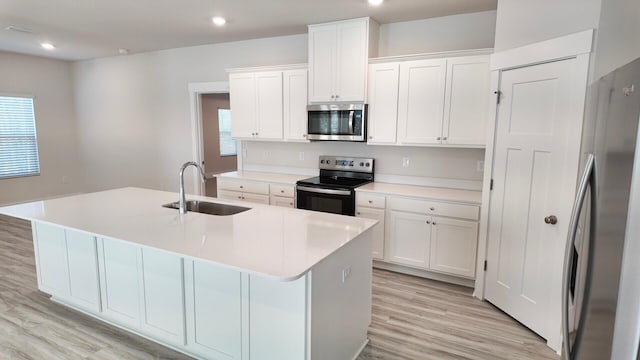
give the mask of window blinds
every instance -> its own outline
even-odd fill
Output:
[[[21,176],[36,175],[40,173],[33,103],[33,99],[29,97],[18,97],[0,96],[0,178],[17,177]]]

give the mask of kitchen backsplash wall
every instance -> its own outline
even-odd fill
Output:
[[[438,185],[431,180],[438,179],[452,179],[473,189],[475,183],[481,183],[483,173],[478,170],[478,161],[484,161],[484,149],[443,148],[427,147],[383,146],[371,146],[364,143],[342,142],[283,143],[279,142],[246,142],[242,145],[244,149],[243,166],[245,170],[266,170],[286,172],[297,172],[303,174],[316,174],[318,167],[318,155],[334,155],[364,157],[371,157],[375,159],[375,173],[379,180],[401,179],[405,182],[424,182],[428,184]],[[402,165],[408,159],[408,167]]]

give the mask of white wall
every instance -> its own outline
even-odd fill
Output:
[[[597,79],[615,69],[639,57],[640,57],[640,1],[636,0],[602,0],[602,6],[600,20],[598,28],[596,46],[596,55],[594,77]]]
[[[0,179],[0,204],[20,202],[82,191],[82,178],[78,161],[77,150],[71,64],[67,62],[31,56],[0,52],[0,94],[29,94],[34,96],[34,104],[41,174],[36,176],[7,179]]]
[[[178,181],[177,174],[180,164],[192,159],[188,87],[189,82],[226,81],[226,68],[307,63],[307,35],[296,35],[176,49],[133,55],[78,62],[74,64],[78,127],[87,187],[91,191],[132,185],[176,191]],[[382,47],[385,55],[400,55],[406,52],[428,52],[467,48],[483,48],[493,44],[492,24],[495,18],[495,12],[494,11],[394,24],[382,25],[381,38],[386,45]],[[345,149],[347,155],[376,154],[378,169],[414,176],[464,178],[474,180],[480,177],[475,172],[475,160],[483,157],[482,150],[465,151],[418,148],[411,150],[390,149],[369,151],[366,145],[360,148]],[[259,153],[262,147],[279,155],[267,159],[248,158],[247,164],[280,166],[288,161],[287,145],[263,143],[250,144],[252,151]],[[403,151],[409,151],[416,160],[412,169],[397,168],[398,158]],[[327,143],[296,145],[308,146],[314,155],[328,153],[335,148]],[[308,162],[298,165],[317,168],[314,157],[308,157]],[[463,170],[457,171],[451,163],[464,162]]]
[[[192,159],[188,82],[227,81],[226,68],[299,63],[307,62],[307,35],[288,36],[176,49],[125,56],[78,62],[74,64],[78,124],[78,128],[87,187],[89,191],[128,186],[138,186],[176,191],[178,186],[178,171],[181,164]]]
[[[601,0],[530,0],[522,1],[500,0],[497,6],[497,12],[495,38],[495,51],[497,52],[589,29],[598,27]]]
[[[403,55],[468,49],[487,48],[492,48],[494,44],[494,36],[496,24],[496,11],[487,11],[482,12],[411,21],[380,25],[379,56]]]

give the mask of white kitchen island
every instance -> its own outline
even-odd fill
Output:
[[[189,212],[183,215],[161,205],[176,201],[178,194],[137,188],[119,189],[2,207],[0,213],[32,221],[38,284],[39,290],[52,295],[53,300],[197,358],[207,359],[342,360],[355,359],[367,342],[367,329],[371,318],[371,228],[376,221],[331,214],[253,204],[250,210],[230,216],[219,216]],[[188,198],[224,203],[230,202],[194,196]]]

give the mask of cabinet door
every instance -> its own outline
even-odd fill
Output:
[[[261,72],[255,73],[256,93],[256,137],[263,139],[283,139],[283,98],[282,75],[282,71],[273,71],[271,72]]]
[[[402,144],[441,144],[445,88],[446,60],[442,59],[435,60],[424,60],[403,62],[400,66],[400,80],[398,112],[398,141]]]
[[[74,303],[91,311],[97,312],[101,311],[98,267],[96,238],[92,235],[70,230],[65,230],[67,243],[67,251],[69,278],[69,300]]]
[[[398,97],[399,63],[389,63],[387,64],[372,64],[369,69],[368,123],[367,127],[369,144],[396,144],[396,137],[398,110]]]
[[[284,129],[284,138],[287,140],[302,141],[307,141],[307,83],[307,69],[301,69],[299,70],[291,70],[283,72],[283,107]]]
[[[359,19],[338,24],[336,35],[336,72],[334,89],[335,101],[365,102],[367,78],[366,80],[368,57],[368,44],[367,29],[368,25],[366,20]]]
[[[384,260],[384,234],[385,236],[384,225],[385,211],[381,209],[375,209],[359,207],[356,210],[356,217],[361,217],[371,219],[378,220],[378,223],[374,226],[373,231],[373,236],[372,255],[374,259],[380,260]]]
[[[69,293],[69,280],[68,276],[66,239],[64,229],[60,227],[37,222],[33,222],[32,227],[34,238],[34,246],[36,261],[38,288],[42,291],[51,295],[66,297]]]
[[[242,331],[242,313],[241,304],[242,300],[241,275],[238,271],[231,270],[200,261],[185,261],[185,283],[187,306],[187,323],[189,328],[187,343],[187,348],[197,354],[208,358],[212,357],[221,360],[241,359]]]
[[[140,248],[135,245],[121,241],[104,238],[99,241],[99,260],[101,283],[101,298],[105,317],[134,329],[139,329],[140,325],[141,303],[141,279]]]
[[[478,223],[476,222],[437,217],[433,217],[431,237],[430,269],[436,271],[473,278],[475,275],[476,255],[478,231]]]
[[[328,102],[334,100],[334,79],[336,75],[336,24],[329,24],[327,25],[318,25],[310,26],[308,39],[309,43],[309,81],[308,102]]]
[[[185,345],[185,317],[183,285],[183,260],[180,256],[148,248],[142,248],[142,254],[143,304],[142,329],[147,333],[173,344],[180,345]]]
[[[237,138],[253,138],[256,131],[256,87],[255,78],[253,73],[229,74],[230,100],[230,106],[232,121],[232,137]]]
[[[489,95],[489,65],[487,56],[471,56],[469,57],[451,58],[447,60],[447,85],[445,99],[445,110],[443,127],[443,144],[468,145],[485,145],[487,119],[488,115]]]
[[[427,215],[395,211],[390,211],[388,220],[389,232],[389,255],[388,259],[393,262],[425,269],[429,267],[429,258],[431,230],[430,219]]]

